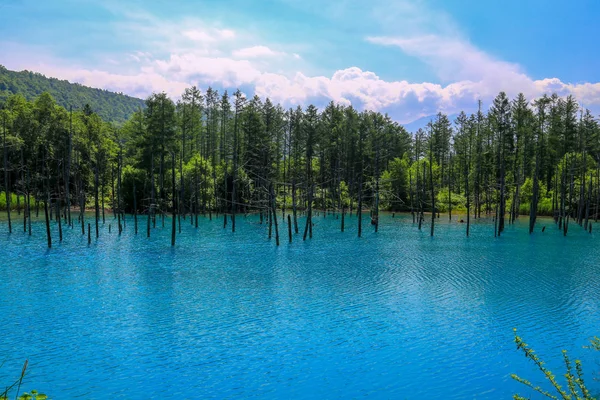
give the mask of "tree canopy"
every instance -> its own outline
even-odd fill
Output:
[[[48,78],[41,74],[29,71],[23,71],[19,72],[11,71],[0,65],[0,103],[6,101],[11,94],[19,94],[31,101],[46,91],[51,94],[57,104],[67,109],[71,107],[82,109],[86,104],[99,115],[105,121],[121,123],[129,119],[132,113],[145,105],[143,100],[122,94],[100,89],[91,88],[79,84],[53,78]]]

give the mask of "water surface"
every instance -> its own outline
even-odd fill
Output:
[[[31,363],[24,388],[41,390],[55,398],[260,398],[489,399],[510,398],[515,391],[530,397],[532,393],[509,378],[514,372],[541,384],[541,376],[514,347],[513,326],[560,377],[563,373],[559,350],[565,349],[583,361],[589,383],[598,393],[600,384],[592,380],[591,371],[599,371],[598,356],[581,348],[592,335],[600,335],[600,254],[598,237],[574,225],[565,239],[548,219],[546,233],[528,234],[525,220],[507,228],[505,235],[495,239],[490,221],[474,223],[470,239],[464,236],[465,225],[440,219],[433,239],[426,224],[420,232],[407,216],[383,216],[378,234],[365,220],[363,239],[356,236],[356,218],[347,218],[345,233],[339,232],[340,219],[315,217],[314,238],[303,243],[301,233],[288,245],[286,225],[281,225],[281,247],[268,240],[266,227],[254,217],[240,218],[236,234],[222,228],[222,220],[201,218],[198,230],[185,221],[175,247],[170,246],[170,220],[146,239],[143,227],[135,237],[131,220],[119,238],[111,216],[89,248],[79,229],[66,229],[64,241],[59,244],[54,224],[54,248],[47,250],[43,223],[36,221],[32,238],[18,230],[8,236],[5,222],[0,222],[0,358],[7,360],[0,370],[0,386],[17,376],[25,358]]]

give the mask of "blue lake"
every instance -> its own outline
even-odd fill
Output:
[[[119,238],[112,215],[89,247],[79,228],[65,230],[65,239],[59,244],[56,224],[52,226],[55,247],[46,249],[44,224],[35,221],[32,238],[22,232],[22,224],[9,236],[5,222],[0,222],[0,361],[6,361],[0,369],[0,386],[18,377],[25,358],[30,360],[24,390],[39,389],[54,399],[220,398],[257,398],[492,399],[511,398],[513,392],[532,397],[533,393],[510,378],[512,372],[543,385],[543,377],[513,344],[513,327],[559,377],[564,373],[560,351],[564,349],[583,362],[588,385],[600,394],[598,378],[600,354],[583,349],[589,338],[600,333],[600,241],[597,233],[589,234],[573,223],[565,238],[549,219],[540,221],[547,226],[545,233],[528,234],[526,217],[495,239],[490,221],[476,221],[470,238],[465,238],[465,225],[438,219],[435,238],[429,236],[429,220],[420,232],[408,216],[384,216],[377,234],[365,219],[363,238],[356,238],[356,217],[346,219],[346,232],[340,233],[340,219],[315,217],[314,238],[303,242],[299,233],[289,245],[286,225],[281,225],[281,247],[267,237],[267,228],[255,217],[239,218],[235,235],[222,227],[222,219],[201,218],[198,230],[184,220],[175,248],[170,247],[170,219],[146,238],[144,220],[136,237],[131,219]]]

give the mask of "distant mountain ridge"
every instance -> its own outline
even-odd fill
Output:
[[[28,100],[32,100],[44,92],[49,92],[58,104],[67,109],[71,106],[80,109],[87,104],[104,120],[120,123],[126,121],[133,113],[141,108],[145,108],[144,100],[119,93],[84,86],[80,84],[54,78],[49,78],[39,73],[33,72],[27,70],[19,72],[9,70],[0,64],[0,104],[6,100],[11,94],[20,94]]]

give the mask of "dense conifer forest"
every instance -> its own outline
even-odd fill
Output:
[[[9,230],[16,229],[15,211],[25,231],[31,228],[29,215],[42,209],[46,216],[61,215],[65,225],[79,224],[84,234],[87,222],[97,226],[109,211],[120,221],[126,212],[135,215],[137,233],[139,223],[148,237],[156,224],[165,224],[165,215],[173,215],[173,244],[175,240],[176,221],[198,224],[198,214],[220,215],[224,227],[234,230],[238,214],[259,213],[261,221],[278,222],[269,215],[289,215],[290,227],[311,238],[314,214],[326,216],[328,212],[343,215],[349,213],[369,213],[373,227],[377,231],[380,211],[409,212],[420,230],[425,224],[433,236],[436,217],[464,222],[467,236],[472,219],[494,218],[494,235],[501,235],[506,225],[518,218],[528,218],[530,234],[536,229],[537,215],[553,216],[564,236],[573,222],[591,231],[591,220],[597,220],[600,200],[600,132],[597,120],[571,96],[562,98],[552,94],[532,101],[519,94],[514,100],[500,92],[489,109],[470,115],[462,113],[453,122],[441,112],[423,129],[410,133],[386,115],[331,103],[321,110],[312,105],[288,109],[258,97],[246,98],[239,90],[232,94],[190,87],[176,103],[164,93],[152,94],[125,123],[117,125],[103,119],[90,104],[72,110],[64,108],[47,92],[29,101],[20,94],[8,96],[3,103],[0,118],[3,150],[2,189],[10,194],[1,201],[8,211]],[[91,222],[82,211],[87,208],[96,211]],[[358,235],[364,229],[359,217]],[[300,212],[307,217],[300,224]]]
[[[84,86],[79,84],[53,78],[48,78],[41,74],[29,71],[11,71],[0,65],[0,103],[6,101],[11,94],[20,94],[28,100],[33,100],[44,92],[51,94],[57,104],[67,109],[72,106],[89,104],[94,111],[105,121],[114,122],[125,122],[135,111],[144,106],[144,100],[122,94]]]

